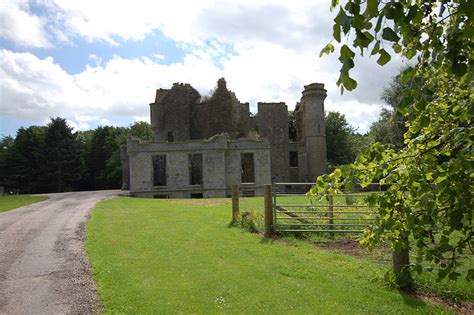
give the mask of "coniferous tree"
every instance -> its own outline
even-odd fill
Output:
[[[81,144],[77,138],[77,134],[73,134],[65,119],[59,117],[51,119],[51,122],[47,125],[47,129],[45,135],[45,139],[44,158],[42,166],[44,171],[42,175],[42,180],[49,191],[60,192],[72,190],[81,178],[84,167],[81,148]]]
[[[45,191],[44,187],[38,184],[38,180],[41,176],[41,167],[43,156],[45,133],[46,127],[31,126],[27,128],[20,128],[13,143],[11,155],[11,159],[8,166],[11,175],[10,180],[13,187],[19,190],[20,193],[36,193]]]

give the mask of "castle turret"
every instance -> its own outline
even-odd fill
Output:
[[[323,84],[317,83],[311,83],[313,84],[306,85],[302,94],[301,102],[300,104],[302,112],[302,139],[301,139],[306,155],[307,170],[309,174],[309,180],[314,181],[317,176],[322,174],[327,171],[326,165],[327,161],[326,142],[325,124],[324,105],[324,101],[327,95]]]

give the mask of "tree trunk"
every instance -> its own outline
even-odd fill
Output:
[[[414,287],[414,283],[411,275],[409,265],[410,265],[409,260],[409,251],[408,238],[404,236],[403,241],[403,246],[392,253],[392,257],[393,269],[395,275],[395,279],[396,283],[401,290],[406,291],[413,291]]]

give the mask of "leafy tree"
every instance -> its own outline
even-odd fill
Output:
[[[337,112],[331,112],[331,111],[326,114],[326,142],[328,163],[335,165],[341,165],[353,162],[356,158],[357,150],[353,141],[354,139],[355,129],[349,125],[344,115]]]
[[[408,59],[417,58],[417,64],[402,72],[401,81],[413,84],[403,92],[397,107],[398,112],[407,119],[404,147],[398,151],[389,146],[376,143],[359,156],[355,163],[337,169],[331,174],[320,178],[312,193],[337,192],[343,185],[347,188],[359,184],[364,187],[375,181],[392,185],[386,192],[371,195],[368,202],[378,206],[380,218],[373,227],[366,231],[364,243],[371,247],[382,241],[389,241],[395,252],[394,268],[399,284],[404,288],[411,288],[408,251],[413,248],[416,253],[416,262],[411,266],[420,273],[424,269],[423,260],[437,267],[439,278],[455,279],[461,275],[456,271],[461,257],[472,250],[472,211],[474,207],[472,198],[474,171],[473,141],[474,137],[473,76],[473,28],[474,2],[469,0],[443,1],[403,1],[349,0],[339,7],[339,12],[335,20],[333,37],[341,43],[341,31],[347,39],[351,36],[355,41],[340,45],[340,59],[342,65],[338,85],[349,90],[354,89],[357,84],[349,75],[349,70],[354,67],[355,48],[378,56],[377,62],[382,66],[391,60],[388,48],[390,43],[394,52]],[[334,52],[334,45],[328,44],[321,53]],[[472,280],[474,271],[471,267],[466,276]],[[333,1],[333,9],[338,5],[338,1]]]
[[[73,134],[65,119],[59,117],[52,118],[46,129],[44,141],[45,145],[43,152],[42,171],[40,181],[46,186],[48,191],[60,192],[72,190],[81,178],[84,170],[84,163],[81,152],[81,143],[77,138],[77,134]]]
[[[152,141],[154,137],[153,131],[152,130],[150,124],[144,121],[137,121],[130,125],[128,135],[138,137],[143,140],[150,141]]]
[[[125,128],[121,128],[109,126],[99,127],[94,130],[86,143],[86,154],[87,176],[88,174],[87,182],[90,188],[88,189],[104,189],[119,188],[121,179],[120,174],[115,174],[114,170],[107,168],[107,164],[112,155],[119,150],[119,144],[117,140],[123,138],[126,133]],[[110,173],[114,173],[113,177]]]
[[[370,134],[374,141],[386,144],[391,144],[397,149],[403,148],[404,140],[403,136],[407,129],[405,125],[408,118],[404,116],[398,111],[397,107],[402,99],[404,90],[411,88],[410,84],[402,82],[401,75],[397,75],[383,93],[382,98],[389,107],[387,108],[383,108],[377,121],[372,124],[370,130]]]
[[[394,148],[399,149],[404,146],[404,138],[403,138],[405,126],[404,125],[403,120],[399,119],[400,114],[395,110],[391,109],[383,108],[379,116],[378,120],[373,123],[370,128],[370,135],[374,142],[379,142],[383,144],[391,144]]]

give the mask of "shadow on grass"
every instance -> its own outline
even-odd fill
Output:
[[[403,300],[406,305],[416,309],[422,309],[426,308],[427,304],[425,302],[410,295],[410,293],[407,293],[399,290],[399,293]]]
[[[272,243],[276,240],[275,239],[274,237],[262,237],[260,241],[261,244],[274,244]]]

